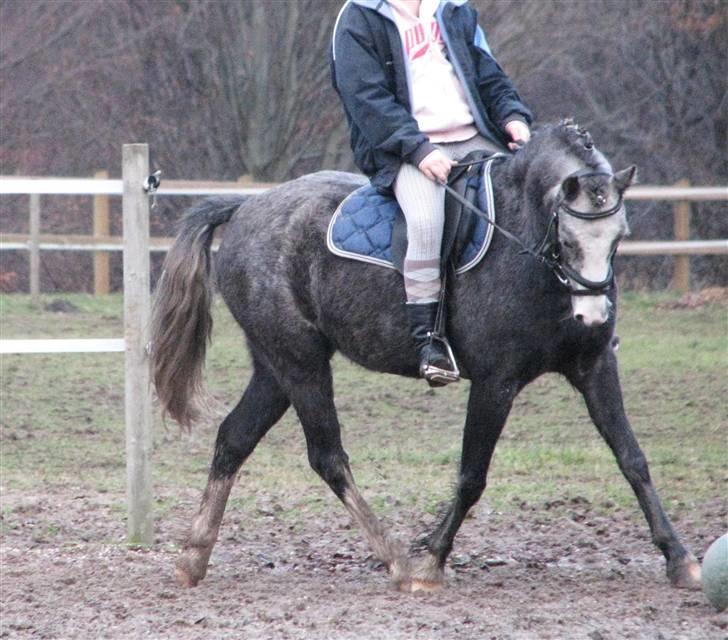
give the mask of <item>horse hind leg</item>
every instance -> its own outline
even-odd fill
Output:
[[[194,587],[205,576],[210,556],[216,541],[228,498],[238,470],[262,438],[283,415],[290,405],[289,400],[267,368],[259,362],[255,362],[255,369],[250,382],[239,403],[220,425],[207,485],[203,494],[199,510],[194,519],[176,566],[176,577],[181,586]]]
[[[350,468],[347,455],[342,446],[340,428],[333,400],[333,391],[330,366],[327,361],[314,372],[309,370],[302,376],[296,376],[298,383],[289,390],[289,395],[301,422],[306,439],[309,462],[314,471],[323,479],[345,506],[354,521],[363,531],[366,539],[375,556],[387,566],[393,581],[397,585],[409,579],[409,565],[404,547],[390,535],[373,512],[357,488]]]

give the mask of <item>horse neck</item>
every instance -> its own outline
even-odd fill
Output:
[[[514,233],[528,246],[534,246],[542,241],[548,229],[552,210],[549,205],[547,195],[553,184],[549,187],[539,179],[534,179],[535,173],[531,172],[516,155],[493,168],[493,179],[498,200],[497,215],[504,227]]]
[[[563,181],[575,172],[586,169],[611,173],[611,166],[601,152],[593,148],[586,154],[557,147],[546,148],[535,148],[532,153],[522,152],[511,156],[500,165],[499,182],[507,192],[506,197],[509,223],[522,234],[525,242],[541,242],[549,227]]]

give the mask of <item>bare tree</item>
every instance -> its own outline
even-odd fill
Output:
[[[141,141],[150,143],[154,163],[167,177],[236,179],[244,174],[259,180],[279,181],[321,168],[353,168],[343,112],[329,82],[328,55],[333,24],[343,0],[0,0],[0,173],[87,175],[102,167],[119,173],[121,143]],[[591,129],[598,143],[619,166],[638,162],[644,182],[668,183],[686,177],[696,184],[716,184],[728,180],[727,140],[728,124],[728,6],[724,0],[473,0],[496,56],[542,123],[572,116]],[[638,214],[632,227],[637,237],[670,236],[668,215],[657,229],[653,217]],[[728,236],[725,215],[698,216],[696,231],[707,238]],[[162,208],[155,219],[159,231],[169,231],[175,214]],[[728,275],[716,261],[705,260],[709,277],[723,281]],[[10,209],[0,208],[0,227],[7,229]]]
[[[25,166],[25,171],[44,171],[34,166],[32,151],[21,155],[17,145],[32,139],[40,160],[63,156],[56,171],[75,172],[80,150],[107,157],[117,153],[120,141],[149,140],[171,174],[236,176],[246,173],[257,179],[278,180],[320,166],[346,162],[348,151],[339,144],[345,132],[336,97],[329,85],[327,50],[339,0],[298,0],[294,2],[149,2],[110,0],[104,2],[4,1],[1,5],[3,29],[0,69],[0,106],[5,132],[0,159],[6,165]]]

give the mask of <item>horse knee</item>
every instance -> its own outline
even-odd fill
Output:
[[[651,479],[647,460],[643,453],[641,452],[626,457],[622,465],[624,474],[631,484],[639,483],[646,484],[651,483]]]

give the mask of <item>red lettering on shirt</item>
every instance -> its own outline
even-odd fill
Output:
[[[429,49],[431,43],[435,43],[441,47],[444,43],[439,25],[434,19],[430,24],[430,30],[429,39],[425,34],[425,29],[423,25],[419,23],[411,27],[404,32],[404,41],[406,54],[409,60],[414,60],[426,54]]]
[[[406,54],[411,61],[425,54],[429,46],[429,42],[426,40],[423,26],[419,23],[405,31],[404,38]]]

